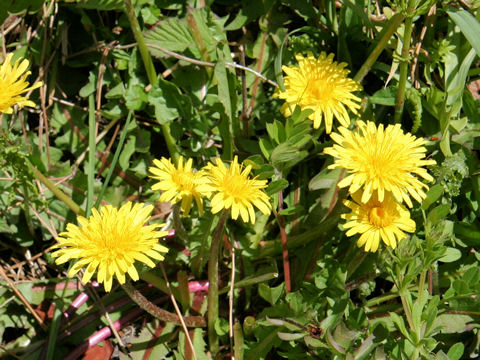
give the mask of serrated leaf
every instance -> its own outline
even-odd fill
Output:
[[[200,54],[194,40],[190,30],[185,21],[175,18],[168,18],[167,20],[159,22],[158,26],[151,30],[144,33],[145,40],[147,44],[151,44],[176,52],[183,52],[187,49],[193,52],[195,56],[200,56]],[[166,57],[170,56],[159,50],[149,46],[149,50],[152,55],[158,57]]]

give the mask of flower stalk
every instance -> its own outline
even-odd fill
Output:
[[[215,324],[218,318],[219,311],[218,310],[218,299],[219,295],[218,290],[218,264],[220,248],[220,240],[222,236],[227,218],[229,214],[229,211],[223,210],[216,228],[215,228],[212,240],[208,265],[208,274],[209,288],[207,300],[208,301],[207,314],[207,325],[210,350],[214,355],[218,350],[218,336],[215,329]]]
[[[366,60],[358,71],[353,78],[354,81],[361,82],[384,49],[391,37],[398,27],[404,18],[401,13],[396,13],[390,20],[386,28],[381,32],[379,36],[381,36],[377,44]]]
[[[125,8],[130,24],[132,30],[138,46],[147,74],[149,80],[152,85],[156,84],[157,80],[157,76],[152,59],[147,47],[133,6],[131,0],[124,0]],[[171,157],[175,163],[178,161],[179,155],[175,140],[171,134],[169,122],[166,124],[161,124],[162,132]]]
[[[125,291],[135,303],[137,303],[140,307],[153,316],[163,321],[173,323],[177,325],[182,325],[181,320],[178,315],[169,312],[160,308],[151,302],[147,299],[136,289],[133,286],[128,280],[121,286]],[[188,316],[183,318],[184,322],[187,327],[205,327],[205,318],[198,316]]]
[[[84,215],[84,211],[68,196],[62,191],[44,175],[37,169],[32,165],[30,161],[27,160],[27,165],[32,171],[35,177],[53,193],[56,197],[67,205],[75,214],[80,215]]]
[[[394,123],[401,123],[405,100],[405,95],[406,85],[408,73],[408,59],[410,47],[410,44],[413,26],[413,10],[409,6],[408,13],[406,16],[404,30],[402,53],[401,52],[400,75],[396,100],[395,107],[394,119]]]

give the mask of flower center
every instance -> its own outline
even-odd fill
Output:
[[[327,81],[323,76],[319,78],[309,79],[305,92],[305,96],[317,101],[323,101],[332,97],[333,86],[332,86],[331,82]]]
[[[369,222],[375,226],[380,228],[385,227],[385,226],[390,224],[390,218],[384,208],[380,206],[377,206],[370,209],[369,214]]]
[[[180,189],[180,191],[191,191],[193,188],[194,183],[193,182],[193,178],[192,173],[188,172],[181,171],[177,171],[173,176],[173,180],[177,185]]]
[[[247,190],[245,187],[244,181],[244,177],[236,175],[226,176],[224,183],[224,186],[226,193],[235,198],[237,198],[240,196],[245,195],[245,191]]]

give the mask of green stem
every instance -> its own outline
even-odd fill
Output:
[[[22,180],[22,184],[24,195],[24,211],[26,223],[29,231],[32,236],[36,233],[35,232],[33,224],[30,216],[30,212],[29,205],[30,205],[29,198],[29,194],[28,187],[27,183],[25,179]]]
[[[353,79],[358,82],[361,82],[364,76],[368,73],[370,69],[384,49],[391,37],[405,17],[401,13],[397,13],[391,18],[383,30],[379,34],[380,39],[375,47],[361,67],[355,75]]]
[[[123,147],[132,117],[132,110],[128,114],[125,125],[121,133],[118,145],[116,150],[108,172],[103,184],[101,191],[97,198],[97,200],[94,206],[95,208],[99,207],[114,171],[119,158],[120,154],[123,149]]]
[[[183,225],[181,218],[181,203],[176,203],[178,204],[173,205],[173,222],[175,230],[175,236],[181,240],[184,244],[186,243],[188,238],[187,233]]]
[[[141,308],[153,316],[163,321],[173,323],[177,325],[181,325],[181,321],[178,315],[174,314],[160,308],[151,302],[147,299],[137,290],[133,286],[128,280],[126,283],[122,285],[123,288],[133,301],[138,304]],[[205,321],[203,317],[197,316],[188,316],[183,318],[186,326],[191,327],[205,327]]]
[[[241,324],[238,322],[236,322],[233,327],[234,337],[234,349],[235,359],[238,360],[243,360],[244,356],[244,338]]]
[[[125,8],[130,24],[132,30],[145,67],[149,81],[154,86],[157,82],[157,76],[153,62],[153,61],[146,45],[145,40],[136,16],[134,8],[130,0],[124,0]],[[162,132],[171,157],[174,163],[177,163],[179,156],[175,141],[175,140],[171,134],[169,122],[166,124],[161,124]]]
[[[130,23],[131,28],[134,34],[135,40],[136,38],[138,48],[140,52],[147,74],[149,80],[152,85],[157,82],[157,75],[154,67],[153,62],[147,47],[137,18],[135,12],[132,2],[129,0],[124,0],[126,12]]]
[[[209,287],[207,301],[208,299],[207,316],[207,323],[209,344],[212,355],[216,354],[218,350],[218,336],[215,329],[215,324],[218,318],[219,311],[218,306],[218,299],[219,295],[218,290],[218,263],[220,248],[220,242],[226,221],[229,213],[227,210],[223,210],[219,221],[213,235],[208,265],[208,275]]]
[[[67,205],[75,214],[80,215],[85,215],[84,211],[68,196],[56,186],[46,177],[27,160],[27,164],[33,172],[35,177],[51,191],[56,197]]]
[[[94,96],[92,93],[89,97],[89,115],[88,119],[89,129],[89,150],[87,178],[87,196],[86,209],[85,213],[87,218],[91,215],[91,209],[93,205],[94,191],[94,184],[95,162],[96,153],[95,130],[95,109]]]
[[[405,98],[405,92],[408,73],[408,60],[410,45],[411,38],[413,25],[413,16],[406,16],[405,23],[403,40],[403,44],[401,56],[400,71],[400,77],[399,81],[395,107],[394,119],[394,123],[401,123],[402,115],[404,106]]]

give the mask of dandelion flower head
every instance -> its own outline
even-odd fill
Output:
[[[228,169],[220,158],[216,159],[215,164],[209,163],[205,168],[206,175],[205,179],[200,186],[198,190],[211,198],[211,212],[214,214],[219,212],[223,209],[231,209],[231,217],[236,220],[239,214],[244,222],[248,222],[255,223],[255,211],[253,205],[266,215],[270,214],[271,209],[270,198],[263,190],[267,187],[267,181],[249,177],[251,169],[251,164],[243,168],[243,164],[239,164],[237,156],[235,156]]]
[[[402,205],[398,203],[390,193],[386,193],[382,202],[378,200],[377,192],[373,193],[368,202],[364,203],[361,201],[362,195],[362,189],[351,195],[354,201],[344,200],[344,204],[353,211],[347,214],[343,214],[342,218],[348,221],[342,226],[349,231],[345,232],[347,236],[352,236],[356,234],[361,234],[357,242],[358,247],[365,246],[365,251],[375,252],[379,248],[380,239],[388,246],[395,249],[398,242],[407,237],[406,232],[414,233],[416,226],[415,222],[410,218],[410,212]]]
[[[166,253],[168,249],[158,243],[158,239],[168,234],[168,232],[157,230],[161,225],[156,224],[144,226],[149,219],[153,209],[152,205],[145,206],[140,203],[133,205],[129,201],[118,209],[110,205],[103,206],[99,211],[92,209],[92,214],[88,220],[80,215],[77,219],[80,226],[69,223],[65,232],[59,234],[58,241],[54,248],[59,249],[52,253],[52,257],[56,257],[56,264],[62,264],[71,260],[78,259],[67,274],[72,278],[81,268],[86,267],[82,279],[82,283],[87,283],[98,268],[97,281],[104,284],[105,289],[108,293],[112,287],[113,278],[115,275],[121,285],[126,282],[125,276],[127,272],[134,281],[138,280],[139,276],[134,264],[137,260],[153,268],[156,264],[150,259],[164,260],[162,253]]]
[[[9,114],[13,113],[13,106],[18,105],[20,108],[24,106],[34,107],[35,103],[22,94],[24,93],[42,86],[42,82],[38,82],[30,86],[26,79],[31,73],[30,71],[26,71],[29,65],[29,61],[25,59],[18,59],[13,65],[12,62],[13,53],[9,53],[4,62],[0,67],[0,113],[4,113]]]
[[[423,166],[436,164],[435,160],[428,160],[424,159],[427,150],[424,146],[425,140],[403,132],[399,124],[388,125],[385,130],[381,123],[378,127],[372,122],[357,121],[358,129],[352,131],[344,127],[339,127],[340,134],[332,132],[331,137],[336,144],[325,149],[324,152],[334,157],[336,161],[328,168],[346,168],[348,175],[337,184],[341,188],[349,186],[349,192],[354,193],[363,187],[362,203],[368,202],[374,191],[378,191],[379,202],[383,201],[386,192],[391,192],[398,202],[405,202],[408,206],[412,207],[410,196],[421,203],[426,196],[424,189],[428,191],[428,186],[421,182],[419,178],[429,181],[433,181],[432,177]]]
[[[327,134],[331,132],[334,116],[344,126],[349,127],[350,119],[347,108],[356,114],[360,105],[356,102],[360,102],[360,98],[352,94],[352,92],[362,90],[361,84],[347,77],[350,71],[345,69],[347,63],[338,63],[333,61],[334,54],[327,55],[323,51],[317,59],[309,52],[306,58],[302,54],[295,55],[299,66],[281,66],[286,75],[284,79],[285,91],[277,91],[276,96],[287,101],[283,105],[281,110],[285,117],[289,117],[297,104],[302,110],[309,109],[314,111],[309,117],[312,121],[315,129],[319,128],[323,118]]]
[[[160,201],[174,204],[181,201],[181,208],[185,216],[188,215],[192,206],[193,198],[198,206],[200,214],[203,214],[203,202],[202,197],[198,189],[198,183],[203,175],[203,171],[195,172],[192,169],[192,159],[188,159],[185,164],[182,156],[180,156],[177,167],[173,165],[170,159],[163,158],[153,160],[154,166],[148,169],[153,174],[152,178],[159,181],[152,186],[152,190],[162,190]]]

